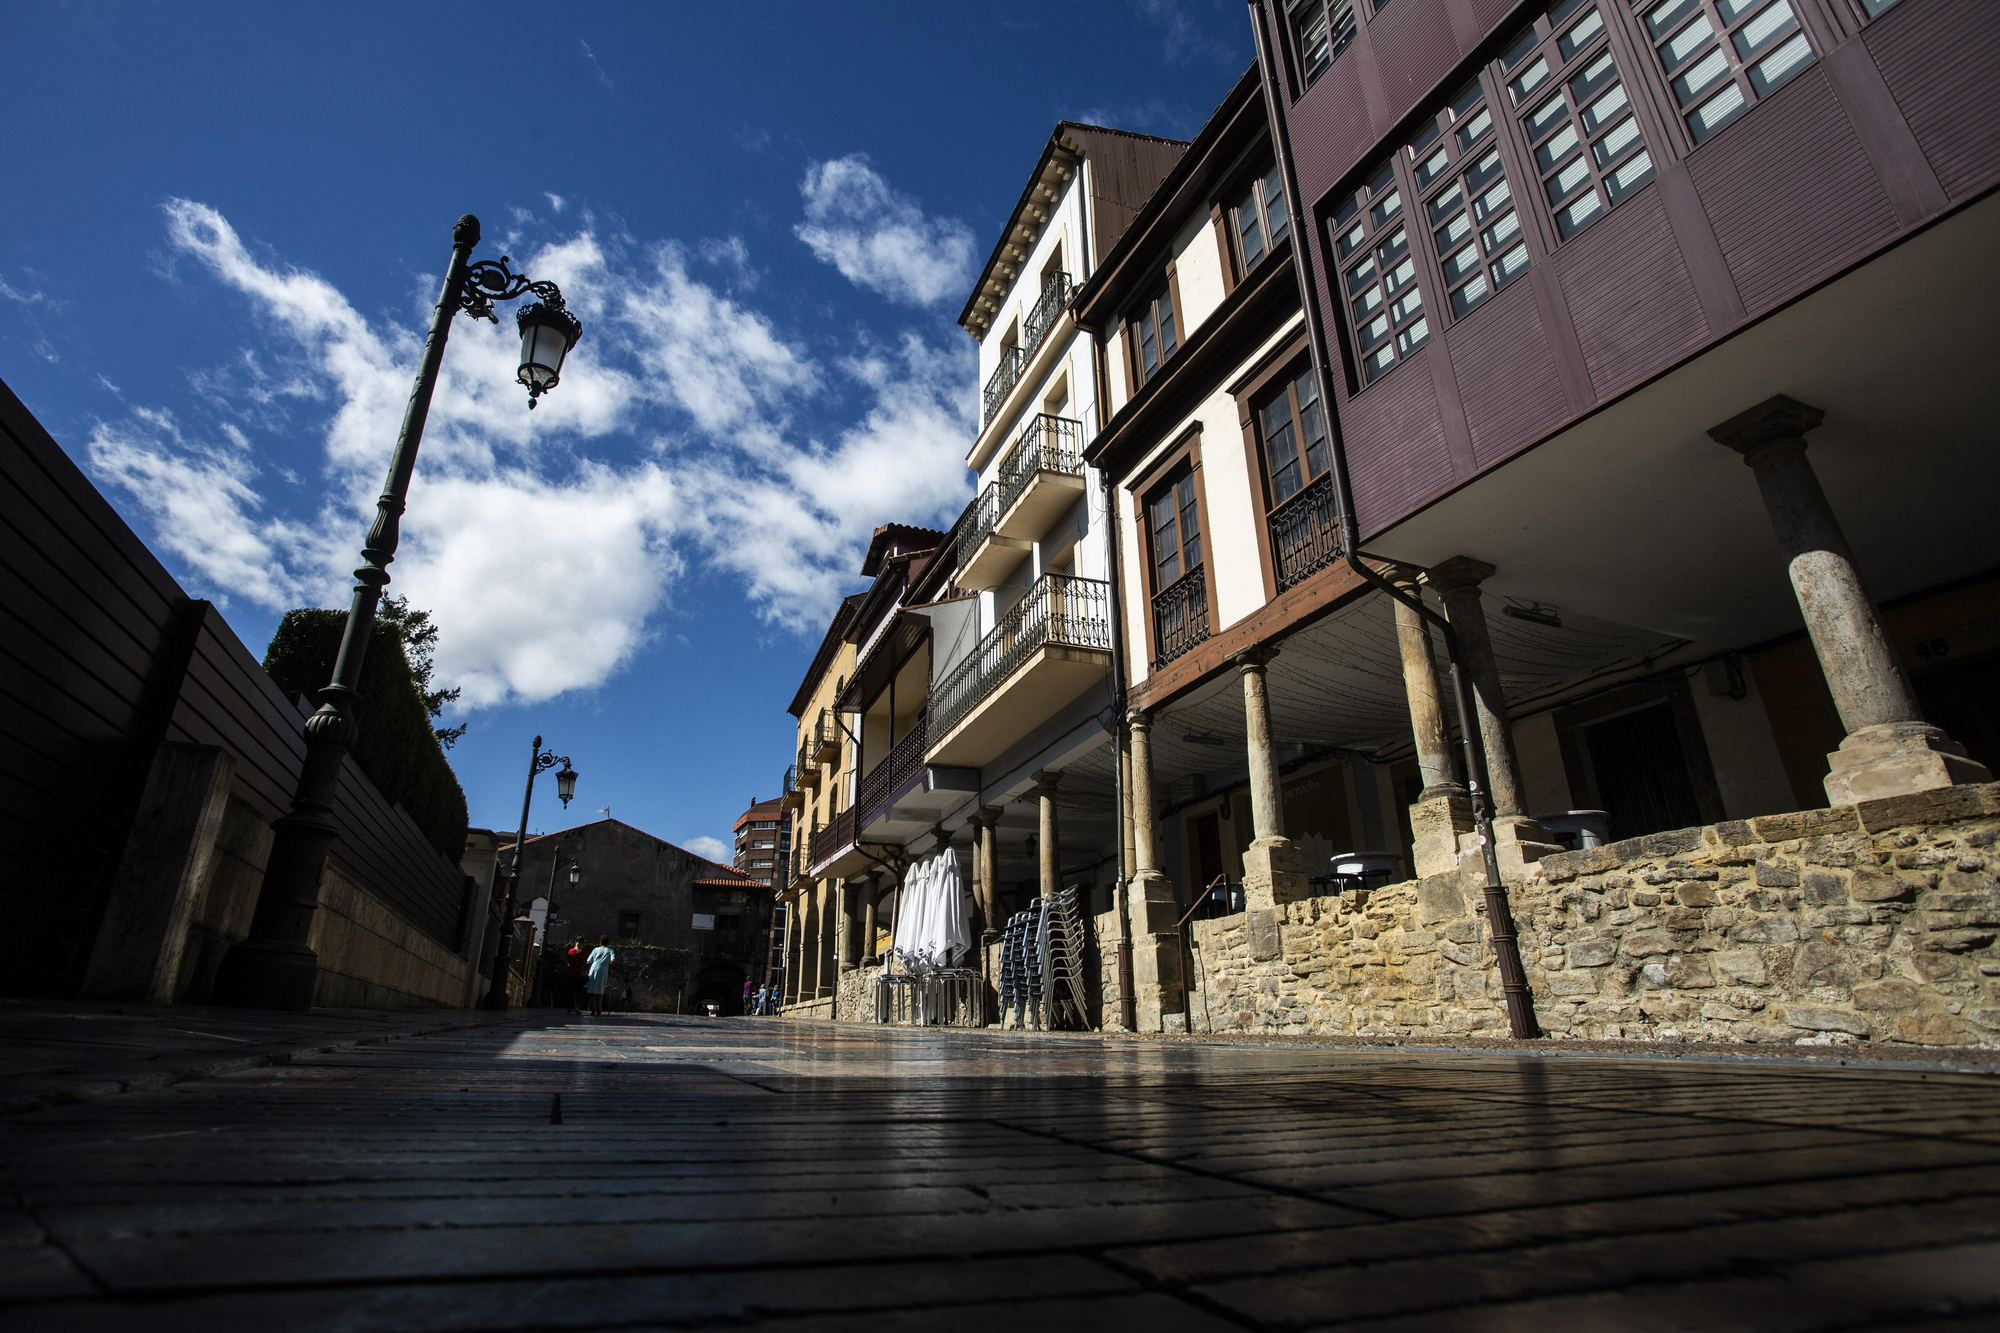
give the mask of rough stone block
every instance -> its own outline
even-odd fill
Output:
[[[1799,939],[1798,926],[1787,917],[1775,916],[1747,920],[1736,926],[1730,933],[1729,937],[1732,941],[1747,943],[1788,943]]]
[[[1276,912],[1268,908],[1253,908],[1245,913],[1248,949],[1251,958],[1258,961],[1266,961],[1278,958],[1282,948]]]
[[[1702,954],[1676,956],[1670,959],[1666,967],[1666,974],[1670,985],[1678,989],[1702,989],[1713,988],[1717,983],[1709,956]]]
[[[1830,808],[1759,816],[1747,821],[1759,842],[1774,843],[1832,833],[1854,830],[1860,827],[1855,808],[1850,805],[1837,805]]]
[[[1913,896],[1918,886],[1888,870],[1864,866],[1853,870],[1849,885],[1849,895],[1855,902],[1884,902],[1908,900]]]
[[[1688,882],[1677,885],[1674,895],[1682,904],[1690,908],[1706,908],[1715,906],[1717,902],[1717,886],[1713,884]]]
[[[1865,1037],[1871,1035],[1872,1029],[1868,1021],[1859,1015],[1844,1010],[1789,1003],[1786,1007],[1786,1019],[1792,1027],[1809,1031],[1838,1032]]]
[[[1839,872],[1824,870],[1808,870],[1803,877],[1803,887],[1808,901],[1821,905],[1844,903],[1848,900],[1846,877]]]
[[[1639,841],[1644,855],[1651,856],[1670,856],[1697,850],[1702,844],[1702,827],[1693,827],[1644,835]]]
[[[1962,786],[1940,786],[1921,791],[1859,802],[1855,808],[1861,827],[1868,832],[1877,833],[1905,826],[1955,823],[2000,812],[2000,784],[1988,783]]]
[[[1921,1001],[1921,990],[1915,983],[1899,978],[1890,978],[1879,981],[1859,984],[1853,988],[1853,1004],[1858,1009],[1873,1011],[1893,1011],[1915,1009]]]
[[[1786,863],[1777,861],[1760,861],[1756,866],[1755,879],[1759,887],[1797,887],[1802,883],[1798,869]]]
[[[1759,841],[1748,820],[1727,820],[1709,827],[1703,831],[1703,843],[1711,852],[1730,849],[1748,843]]]
[[[1996,933],[1993,929],[1975,928],[1957,928],[1930,932],[1926,937],[1923,944],[1924,949],[1958,954],[1985,947],[1995,941]]]
[[[1594,994],[1598,991],[1600,974],[1592,971],[1567,971],[1548,975],[1546,986],[1547,993],[1558,996],[1568,996]]]
[[[1463,918],[1468,915],[1468,907],[1458,881],[1460,877],[1455,873],[1430,876],[1418,881],[1416,892],[1416,919],[1419,924],[1426,925]]]
[[[1552,883],[1563,883],[1585,875],[1597,874],[1616,869],[1624,862],[1608,846],[1555,853],[1545,856],[1538,863],[1545,879]]]
[[[1664,929],[1648,929],[1634,932],[1626,937],[1620,951],[1629,957],[1641,958],[1658,956],[1672,952],[1675,946],[1672,936]]]
[[[1571,968],[1590,968],[1606,966],[1614,959],[1617,948],[1617,941],[1609,939],[1595,939],[1573,942],[1568,947],[1568,958]]]
[[[1767,965],[1761,953],[1754,949],[1720,950],[1709,956],[1716,974],[1725,984],[1764,985],[1768,980]]]
[[[1934,1013],[1930,1014],[1906,1014],[1897,1018],[1893,1033],[1896,1040],[1917,1044],[1932,1045],[1957,1045],[1970,1044],[1977,1041],[1977,1033],[1966,1024],[1948,1014]]]

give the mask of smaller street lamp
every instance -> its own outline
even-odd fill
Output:
[[[531,411],[541,394],[556,386],[564,359],[581,334],[582,324],[570,314],[558,296],[523,308],[516,315],[522,343],[518,380],[529,389]]]
[[[542,736],[536,735],[532,743],[519,829],[514,846],[508,896],[503,913],[503,921],[512,916],[516,892],[521,888],[521,872],[524,865],[526,832],[535,778],[558,764],[563,767],[557,775],[558,793],[566,807],[573,795],[577,775],[568,757],[542,751]],[[488,994],[483,1007],[495,1010],[504,1010],[509,1007],[507,981],[513,931],[503,928],[496,948]],[[551,847],[552,858],[559,854],[558,849]],[[552,859],[551,881],[554,877],[555,866]]]
[[[577,774],[570,765],[570,761],[566,757],[563,761],[564,767],[557,775],[557,793],[562,804],[566,808],[574,796]]]

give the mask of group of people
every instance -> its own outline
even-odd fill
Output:
[[[573,942],[566,954],[571,988],[569,1013],[583,1013],[587,1004],[589,1013],[596,1016],[603,1015],[605,993],[608,983],[610,967],[616,956],[609,944],[609,935],[601,935],[597,946],[586,954],[581,941]]]

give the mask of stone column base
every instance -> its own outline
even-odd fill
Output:
[[[1181,941],[1177,935],[1162,933],[1149,933],[1136,936],[1132,942],[1135,1022],[1140,1032],[1186,1031],[1186,1024]]]
[[[1302,853],[1288,837],[1278,836],[1256,839],[1242,852],[1243,888],[1246,907],[1250,910],[1269,909],[1309,898],[1311,893]]]
[[[1843,805],[1944,787],[1991,782],[1993,777],[1986,767],[1967,757],[1963,748],[1935,726],[1914,722],[1883,724],[1861,728],[1850,734],[1828,758],[1831,769],[1823,784],[1831,805]]]
[[[1409,807],[1413,839],[1414,874],[1419,879],[1456,872],[1462,851],[1468,846],[1475,847],[1473,807],[1469,795],[1447,792],[1417,801]]]

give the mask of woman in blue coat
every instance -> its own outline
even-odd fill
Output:
[[[591,953],[587,961],[587,991],[590,998],[591,1012],[595,1017],[603,1014],[604,995],[608,981],[609,967],[615,959],[615,953],[609,946],[609,935],[601,935],[599,944]]]

